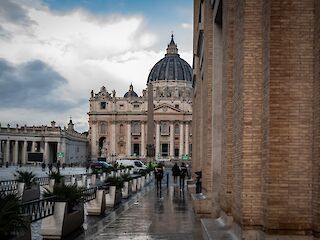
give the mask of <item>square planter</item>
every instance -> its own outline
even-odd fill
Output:
[[[55,202],[54,215],[47,217],[42,220],[41,227],[41,234],[44,239],[60,239],[66,236],[80,228],[81,228],[84,221],[84,209],[83,204],[80,204],[76,210],[70,213],[67,212],[67,202]]]

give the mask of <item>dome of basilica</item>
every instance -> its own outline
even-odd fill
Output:
[[[137,93],[133,90],[133,86],[134,85],[130,84],[129,91],[125,93],[124,97],[126,98],[131,97],[138,97]]]
[[[167,52],[164,58],[157,62],[153,67],[148,77],[148,84],[150,81],[169,80],[179,80],[191,82],[192,80],[192,70],[189,64],[179,56],[177,46],[178,45],[174,42],[173,35],[171,35],[171,41],[169,45],[168,44]]]

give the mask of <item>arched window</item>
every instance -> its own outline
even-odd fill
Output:
[[[107,128],[106,123],[101,123],[100,126],[100,133],[102,134],[106,134],[107,130]]]

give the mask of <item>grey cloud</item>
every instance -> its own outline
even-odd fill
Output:
[[[21,108],[34,109],[46,111],[64,111],[75,107],[79,105],[83,105],[86,101],[86,99],[82,98],[73,101],[67,100],[62,97],[57,97],[53,94],[56,89],[68,83],[60,74],[53,70],[50,66],[39,60],[35,60],[17,65],[14,65],[3,59],[0,59],[0,108]]]
[[[17,3],[13,1],[9,0],[4,0],[0,2],[0,19],[4,20],[4,21],[8,22],[25,26],[29,25],[33,23],[34,23],[29,17],[27,14],[26,10]]]

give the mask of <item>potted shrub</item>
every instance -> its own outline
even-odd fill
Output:
[[[44,192],[44,197],[56,196],[56,199],[54,213],[53,215],[43,219],[41,227],[41,233],[44,238],[61,238],[73,232],[82,227],[84,220],[83,192],[83,188],[80,188],[75,185],[69,185],[62,184],[58,185],[54,185],[53,191],[46,189],[46,192]]]
[[[122,196],[122,189],[124,185],[124,182],[122,177],[115,177],[111,176],[107,178],[105,182],[109,185],[109,192],[110,193],[106,194],[106,205],[109,206],[113,206],[121,202]]]
[[[30,171],[19,171],[18,169],[14,175],[15,176],[18,183],[18,189],[23,189],[21,190],[23,191],[18,193],[22,195],[22,202],[25,202],[35,200],[40,198],[40,187],[35,181],[35,174],[34,174]]]
[[[124,184],[123,182],[122,195],[123,198],[127,198],[131,195],[132,191],[132,185],[131,181],[132,179],[131,175],[126,173],[127,174],[123,174],[122,177]]]
[[[60,172],[58,171],[54,172],[56,171],[52,171],[49,175],[49,177],[50,181],[49,186],[52,187],[56,184],[59,185],[64,184],[64,176],[60,174]]]
[[[31,239],[31,234],[29,221],[28,223],[26,216],[20,214],[19,207],[20,201],[18,196],[12,193],[6,195],[2,193],[0,195],[0,239],[18,239],[20,238]]]

